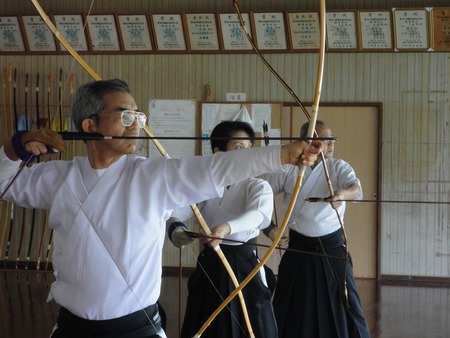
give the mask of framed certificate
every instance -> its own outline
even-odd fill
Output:
[[[358,50],[357,26],[356,19],[356,11],[339,11],[337,12],[330,12],[326,13],[327,19],[327,42],[328,50]]]
[[[394,9],[394,18],[395,40],[395,48],[398,50],[411,51],[426,50],[429,48],[428,25],[429,12],[424,8],[419,9]]]
[[[267,12],[268,13],[252,13],[256,44],[259,50],[270,51],[287,51],[288,48],[286,34],[286,28],[284,18],[284,13],[278,12],[271,13]]]
[[[0,36],[2,37],[0,40],[0,53],[10,53],[25,52],[25,46],[23,37],[18,17],[16,16],[0,16]]]
[[[390,10],[376,11],[362,10],[358,12],[359,16],[359,33],[361,48],[362,50],[373,51],[386,51],[393,50],[392,12]]]
[[[21,17],[26,35],[29,52],[56,52],[57,50],[55,40],[53,34],[44,21],[39,15],[32,16],[25,15]]]
[[[185,13],[187,32],[190,50],[194,52],[197,51],[205,52],[210,51],[219,51],[220,49],[216,16],[214,13]]]
[[[432,40],[431,47],[436,51],[450,51],[450,8],[433,8],[431,15],[431,22]]]
[[[78,52],[87,52],[89,51],[83,23],[83,19],[82,15],[54,15],[53,18],[55,25],[60,33],[67,41],[72,48]],[[68,51],[61,43],[60,46],[61,51]]]
[[[87,21],[89,33],[91,49],[95,52],[108,52],[119,51],[121,50],[117,30],[115,19],[115,15],[110,14],[108,15],[90,15],[87,17]]]
[[[288,27],[290,44],[292,51],[297,51],[318,50],[320,47],[320,21],[319,12],[287,12],[288,20]]]
[[[244,31],[241,25],[237,13],[219,13],[220,27],[220,32],[222,37],[223,47],[225,51],[247,51],[252,50],[252,47],[246,36]],[[252,37],[250,22],[248,13],[241,13],[245,25],[247,29],[248,34]]]
[[[151,20],[155,37],[155,45],[157,50],[163,52],[182,52],[187,50],[185,36],[183,21],[181,14],[169,14],[166,13],[162,14],[151,14]]]
[[[128,52],[139,52],[152,51],[153,47],[150,34],[147,16],[145,15],[118,15],[118,20],[120,29],[119,32],[122,38],[124,50]]]

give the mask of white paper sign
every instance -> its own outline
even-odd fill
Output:
[[[150,128],[156,136],[171,137],[195,137],[195,126],[196,104],[196,100],[149,100],[149,116],[148,123]],[[179,158],[186,155],[195,155],[195,140],[160,140],[161,144],[167,152],[171,158]],[[156,155],[160,156],[159,152],[155,146],[151,143],[150,148],[150,156]]]

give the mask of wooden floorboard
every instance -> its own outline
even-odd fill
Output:
[[[413,338],[450,337],[450,289],[448,284],[426,283],[381,283],[374,280],[356,280],[364,312],[368,321],[372,338],[397,338],[406,337]],[[0,270],[0,338],[48,338],[57,316],[58,306],[53,302],[47,304],[46,300],[53,277],[52,273],[48,271],[32,271]],[[180,317],[185,306],[187,277],[182,279],[180,292],[180,284],[178,276],[168,276],[163,278],[161,300],[168,317],[168,338],[177,338],[179,329]]]

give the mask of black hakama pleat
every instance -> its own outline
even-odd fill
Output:
[[[209,317],[235,288],[230,278],[218,256],[211,248],[205,246],[198,259],[197,268],[188,281],[188,288],[189,292],[181,336],[185,338],[190,338],[194,336]],[[271,302],[272,292],[262,282],[257,274],[242,291],[255,337],[260,338],[278,338],[275,318]],[[238,297],[237,295],[229,304],[227,308],[223,309],[202,335],[203,338],[240,338],[249,337],[248,331]],[[258,263],[254,246],[247,245],[229,246],[221,244],[221,247],[239,282],[243,281]]]
[[[344,283],[345,259],[328,258],[310,254],[286,251],[283,256],[279,268],[279,274],[273,304],[278,325],[279,337],[286,338],[363,338],[370,337],[353,276],[352,265],[350,254],[347,264],[347,284],[349,307],[345,306]],[[291,230],[289,248],[324,254],[324,249],[327,255],[345,258],[346,253],[341,230],[319,238],[307,237]]]

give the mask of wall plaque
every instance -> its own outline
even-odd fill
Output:
[[[219,13],[221,32],[224,50],[227,51],[252,50],[252,47],[246,36],[244,31],[241,25],[237,13]],[[241,13],[248,33],[252,37],[250,22],[248,13]]]
[[[188,35],[189,45],[191,51],[219,51],[220,49],[216,17],[214,13],[186,13],[185,16]]]
[[[432,23],[431,22],[432,34],[432,48],[437,51],[450,51],[450,8],[433,8],[431,13],[431,17]]]
[[[329,50],[357,50],[358,48],[357,30],[356,21],[356,13],[353,11],[349,11],[347,12],[344,11],[340,12],[326,12],[327,20],[327,45]]]
[[[153,49],[148,23],[147,16],[142,14],[143,15],[118,15],[119,31],[122,37],[123,45],[125,51],[131,51],[129,52],[138,51],[152,51]]]
[[[115,19],[115,15],[109,14],[111,15],[89,15],[87,18],[91,47],[93,51],[98,52],[119,51],[121,50],[119,41]]]
[[[428,10],[424,9],[394,9],[395,46],[397,50],[413,51],[414,50],[426,50],[429,48],[428,27]]]
[[[290,41],[291,49],[295,51],[298,50],[316,50],[320,48],[320,20],[318,12],[288,12],[288,26]]]
[[[55,25],[60,33],[74,50],[78,52],[84,52],[88,51],[88,46],[83,24],[83,20],[82,15],[54,15],[54,19]],[[61,43],[59,48],[63,51],[68,51]]]
[[[184,28],[181,14],[152,14],[152,20],[153,30],[155,34],[155,40],[156,47],[158,51],[185,51],[187,50],[184,32]]]
[[[391,11],[386,10],[384,11],[359,11],[359,25],[361,44],[362,50],[374,50],[372,51],[381,50],[393,50],[392,25],[392,17]]]
[[[27,39],[28,47],[31,52],[56,52],[56,45],[53,34],[43,19],[38,15],[34,16],[22,16],[22,20]]]
[[[0,52],[25,52],[25,47],[20,25],[19,20],[17,16],[0,16],[0,36],[2,37],[0,40]]]
[[[286,32],[284,18],[284,13],[280,12],[271,13],[267,12],[268,13],[253,13],[253,19],[254,29],[256,37],[256,42],[258,49],[262,50],[275,51],[287,51],[287,45]]]

